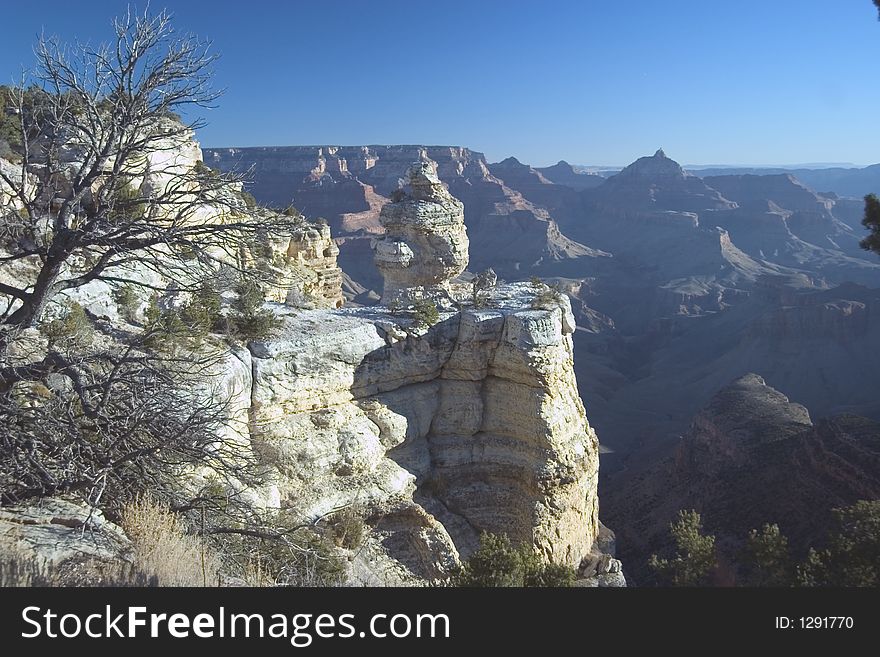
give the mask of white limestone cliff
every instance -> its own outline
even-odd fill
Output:
[[[252,443],[263,462],[276,468],[282,508],[311,520],[348,505],[365,506],[377,541],[385,552],[418,577],[439,577],[476,547],[480,531],[502,533],[531,545],[547,559],[577,567],[590,556],[599,533],[597,491],[598,443],[577,393],[572,358],[573,318],[566,297],[546,309],[531,308],[535,290],[527,283],[493,289],[487,307],[443,314],[432,328],[414,328],[412,319],[377,307],[305,312],[287,317],[278,337],[252,344]]]

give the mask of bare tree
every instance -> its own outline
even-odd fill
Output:
[[[97,280],[145,284],[123,273],[133,266],[150,268],[180,286],[190,286],[216,270],[218,263],[242,269],[242,254],[262,235],[288,232],[295,220],[278,214],[262,212],[244,199],[239,176],[216,173],[204,165],[181,171],[173,157],[164,162],[157,154],[175,152],[190,139],[203,120],[182,123],[175,114],[191,107],[209,107],[219,94],[210,87],[213,56],[207,43],[173,32],[170,15],[164,12],[154,16],[129,14],[114,22],[115,42],[96,48],[83,44],[69,50],[51,38],[41,38],[37,48],[38,65],[31,78],[10,91],[12,110],[19,120],[21,168],[16,174],[0,167],[0,181],[9,191],[2,224],[10,252],[0,257],[0,271],[24,262],[37,263],[26,285],[0,281],[0,293],[14,300],[14,307],[1,318],[4,324],[25,327],[39,323],[48,301],[58,293]]]
[[[34,74],[6,94],[18,124],[17,163],[0,165],[0,292],[8,301],[0,313],[0,505],[48,495],[73,493],[97,505],[108,493],[120,500],[145,488],[170,498],[169,503],[182,509],[213,504],[208,494],[186,498],[175,480],[183,469],[207,468],[247,486],[260,474],[241,446],[229,441],[225,402],[216,395],[192,393],[217,363],[218,350],[163,351],[151,347],[151,341],[177,331],[161,321],[146,321],[140,330],[110,326],[86,317],[100,338],[86,346],[59,339],[41,345],[36,327],[45,333],[47,304],[58,294],[97,281],[123,285],[196,290],[225,267],[238,277],[260,278],[260,269],[250,266],[255,249],[268,236],[286,235],[303,220],[261,210],[242,193],[241,176],[221,174],[176,156],[191,141],[201,119],[185,123],[175,114],[190,107],[207,107],[219,96],[210,86],[213,56],[207,43],[173,31],[168,13],[135,15],[130,12],[114,22],[115,38],[110,45],[65,47],[53,39],[41,38],[36,50],[38,63]],[[218,491],[228,509],[229,487]]]
[[[37,497],[74,493],[96,506],[108,492],[113,506],[146,490],[174,505],[206,504],[209,496],[179,485],[177,478],[195,466],[209,469],[226,479],[221,484],[222,495],[229,495],[230,477],[240,486],[258,483],[260,471],[253,457],[223,429],[230,424],[229,400],[209,389],[215,358],[210,355],[172,357],[145,350],[142,344],[158,331],[152,328],[126,344],[114,343],[89,350],[79,345],[52,348],[41,362],[0,367],[0,380],[16,379],[18,385],[0,393],[0,453],[4,459],[0,471],[0,504],[12,504]],[[202,385],[201,394],[192,394],[192,388]]]
[[[259,569],[289,582],[302,561],[323,578],[337,577],[335,558],[320,545],[311,525],[283,521],[252,506],[247,497],[265,474],[246,441],[248,427],[236,427],[228,389],[211,385],[230,349],[214,331],[223,326],[238,341],[273,325],[274,317],[263,316],[260,282],[284,272],[271,264],[272,243],[282,244],[305,219],[260,209],[243,190],[241,175],[223,174],[179,156],[203,121],[183,122],[177,114],[212,105],[218,94],[211,87],[209,44],[173,31],[169,14],[128,14],[114,22],[115,39],[109,46],[66,48],[53,39],[39,39],[36,71],[13,89],[0,89],[2,136],[15,161],[0,160],[0,295],[7,303],[0,311],[0,505],[16,504],[51,495],[74,495],[112,514],[145,491],[177,512],[201,519],[199,532],[223,544],[227,556],[242,567],[258,552],[265,557]],[[189,290],[190,303],[174,311],[153,303],[145,317],[113,324],[71,303],[66,318],[46,310],[75,289],[98,281],[107,283],[120,293],[135,285],[162,296],[169,291]],[[218,286],[227,284],[239,295],[229,315],[221,318]]]

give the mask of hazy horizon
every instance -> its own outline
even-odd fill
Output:
[[[322,143],[282,144],[213,144],[200,142],[201,148],[218,150],[229,149],[299,148],[306,147],[316,148],[333,147],[348,148],[366,146],[408,146],[443,147],[447,146],[468,148],[472,151],[483,153],[489,163],[499,162],[512,157],[524,164],[537,168],[543,168],[565,162],[575,167],[602,170],[622,169],[640,158],[652,155],[648,152],[636,156],[628,162],[615,164],[598,164],[590,162],[578,162],[566,160],[562,158],[540,164],[530,162],[514,154],[510,154],[494,159],[489,158],[483,151],[463,143],[416,143],[412,142],[380,143],[338,143],[332,142]],[[667,156],[676,161],[685,169],[710,169],[719,168],[742,169],[805,169],[850,168],[861,169],[880,163],[880,161],[867,163],[837,162],[774,163],[766,164],[744,163],[684,163],[663,149]]]

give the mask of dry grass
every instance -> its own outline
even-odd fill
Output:
[[[146,587],[158,586],[156,577],[137,570],[133,565],[123,562],[104,562],[86,559],[78,560],[67,560],[61,564],[36,562],[30,556],[24,557],[17,555],[4,555],[0,560],[0,588],[7,587]]]
[[[20,533],[15,527],[0,537],[0,588],[15,587],[148,587],[157,586],[157,578],[141,571],[135,565],[125,561],[109,559],[87,555],[66,559],[59,563],[47,561],[31,550],[26,548]]]
[[[189,534],[180,518],[167,508],[146,497],[141,497],[125,507],[122,517],[122,527],[133,542],[133,561],[138,570],[156,575],[160,586],[187,586],[196,587],[217,585],[222,568],[221,560],[200,537]]]

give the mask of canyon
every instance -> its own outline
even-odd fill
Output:
[[[312,525],[341,510],[356,509],[367,532],[360,546],[347,557],[347,584],[410,585],[447,579],[479,545],[482,532],[504,534],[533,551],[544,561],[569,566],[585,586],[625,586],[620,562],[613,558],[613,534],[598,521],[598,439],[586,416],[574,372],[572,335],[576,326],[568,297],[538,282],[500,283],[488,276],[479,291],[460,277],[469,263],[464,207],[439,180],[437,163],[423,157],[408,163],[403,182],[378,214],[384,233],[372,240],[373,257],[385,281],[382,305],[343,307],[343,279],[330,226],[291,214],[295,226],[289,235],[268,235],[246,255],[251,267],[271,274],[263,308],[276,322],[265,337],[199,348],[211,352],[212,366],[202,367],[192,389],[193,401],[208,396],[222,408],[222,433],[238,459],[256,461],[264,472],[257,488],[220,477],[207,466],[177,471],[177,485],[195,491],[217,485],[247,502],[256,513],[275,515],[288,524]],[[117,526],[69,499],[56,499],[44,505],[6,507],[0,519],[4,547],[37,563],[77,561],[77,568],[96,570],[126,558],[131,545]],[[107,281],[86,282],[51,300],[50,315],[62,317],[73,302],[109,336],[147,322],[148,291],[168,287],[150,302],[165,309],[183,308],[193,296],[152,273],[149,289],[137,291],[125,310]],[[176,152],[175,167],[187,170],[201,166],[201,150],[191,135],[181,146],[167,145],[162,153]],[[9,354],[31,360],[50,347],[33,329],[11,343]],[[16,275],[23,285],[37,263],[24,260]],[[69,529],[88,525],[96,536],[74,539]],[[436,317],[419,316],[419,302],[433,305]],[[125,272],[130,279],[151,275],[134,265]],[[199,207],[200,221],[212,221],[212,206]],[[221,286],[220,305],[234,291]],[[140,185],[160,183],[146,175]]]
[[[572,336],[578,388],[602,443],[602,515],[626,537],[637,574],[655,538],[632,542],[650,503],[630,514],[627,500],[639,495],[639,474],[673,457],[695,416],[732,382],[751,374],[808,407],[815,418],[854,414],[870,422],[880,419],[880,407],[872,394],[880,366],[871,344],[880,327],[876,325],[880,267],[874,255],[859,249],[861,200],[815,190],[789,172],[686,171],[661,150],[615,173],[596,176],[564,162],[538,169],[510,158],[492,165],[479,153],[463,147],[365,146],[206,149],[206,160],[222,169],[254,166],[253,193],[273,187],[261,200],[318,209],[340,230],[341,267],[360,295],[345,295],[359,305],[378,301],[377,277],[369,270],[366,243],[382,233],[378,220],[354,225],[347,217],[378,215],[375,193],[389,199],[404,176],[400,155],[436,162],[438,175],[452,196],[463,202],[472,258],[464,279],[489,263],[504,280],[522,280],[537,276],[552,282],[570,298],[577,327]],[[832,504],[853,498],[853,494],[823,501],[823,513],[793,529],[795,537],[816,536]],[[684,505],[703,506],[699,498],[671,494],[668,510]],[[357,200],[330,192],[337,183],[361,190]],[[308,174],[282,172],[288,159]],[[754,406],[744,403],[738,407],[748,416]],[[739,524],[759,523],[757,514]],[[653,526],[665,528],[668,514]],[[268,183],[284,178],[284,188]]]
[[[869,454],[880,407],[871,393],[880,363],[870,346],[879,329],[880,265],[859,249],[851,200],[814,192],[789,174],[695,176],[659,150],[607,178],[580,172],[563,162],[540,170],[510,158],[494,164],[467,147],[411,146],[230,148],[204,150],[191,138],[164,151],[156,169],[182,171],[207,164],[222,170],[253,169],[247,188],[272,213],[285,212],[298,226],[287,236],[268,235],[247,257],[270,276],[264,308],[279,322],[271,335],[231,346],[199,388],[225,399],[227,436],[271,474],[244,494],[253,506],[308,525],[346,509],[357,509],[368,531],[357,553],[349,555],[346,578],[350,584],[408,585],[444,579],[478,548],[481,532],[503,533],[547,560],[574,568],[583,586],[625,585],[613,534],[600,520],[619,530],[621,548],[638,580],[672,513],[687,505],[705,511],[710,527],[731,536],[744,527],[784,515],[773,507],[749,516],[728,511],[739,484],[766,495],[775,469],[828,453],[837,483],[805,466],[803,478],[819,481],[807,497],[788,487],[777,491],[798,546],[813,540],[833,505],[874,494],[873,455],[856,468],[854,450]],[[130,323],[107,283],[95,281],[63,293],[51,313],[74,301],[90,316],[123,328]],[[65,532],[32,508],[6,510],[0,521],[7,531]],[[158,299],[161,308],[182,307],[186,294],[169,288]],[[107,544],[126,549],[117,527],[102,520]],[[741,428],[752,423],[765,438],[740,444]],[[27,532],[18,547],[37,553],[40,537]],[[158,289],[165,283],[148,272],[128,271]],[[140,188],[160,188],[168,181],[145,174]],[[63,518],[82,515],[59,499]],[[205,205],[198,216],[210,221],[212,208]],[[807,501],[822,508],[813,515],[804,510]],[[92,551],[98,561],[110,558],[104,549]],[[428,303],[437,316],[420,315]]]

